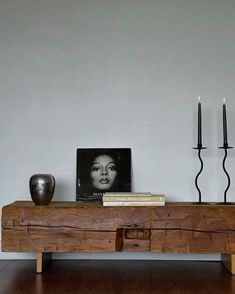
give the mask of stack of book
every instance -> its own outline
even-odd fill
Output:
[[[149,193],[123,192],[105,192],[103,196],[103,206],[164,206],[165,204],[165,196],[163,195],[157,195]]]

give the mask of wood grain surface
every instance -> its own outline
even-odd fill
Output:
[[[152,207],[104,207],[99,203],[57,202],[53,202],[47,206],[36,206],[30,201],[19,201],[2,208],[2,251],[31,252],[89,252],[142,251],[188,253],[224,253],[235,254],[235,207],[231,205],[226,206],[220,205],[192,205],[188,203],[167,203],[166,206]]]

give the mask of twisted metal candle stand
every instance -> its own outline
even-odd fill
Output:
[[[199,201],[197,202],[193,202],[193,204],[197,204],[202,205],[207,204],[209,203],[203,202],[201,200],[201,190],[199,189],[198,182],[198,178],[201,173],[203,169],[203,161],[201,157],[201,150],[203,149],[207,149],[206,147],[202,147],[201,143],[200,145],[199,143],[198,146],[194,148],[192,148],[198,150],[198,157],[200,161],[201,165],[200,169],[197,175],[196,176],[195,181],[195,185],[199,193]]]
[[[224,144],[224,146],[223,147],[219,147],[219,149],[224,149],[225,153],[222,164],[223,169],[225,174],[226,174],[228,182],[227,186],[224,192],[224,202],[216,203],[219,205],[234,205],[235,203],[227,202],[227,192],[230,186],[230,178],[225,166],[225,162],[227,157],[227,149],[231,149],[234,147],[229,147],[228,144]]]

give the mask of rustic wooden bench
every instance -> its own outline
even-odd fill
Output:
[[[53,202],[47,206],[36,206],[30,201],[18,201],[3,207],[2,212],[2,252],[37,252],[37,264],[36,269],[38,273],[42,273],[44,257],[49,257],[50,253],[61,252],[143,252],[168,253],[221,253],[221,260],[231,273],[235,274],[235,205],[194,205],[187,203],[168,203],[164,206],[150,207],[104,207],[99,203]]]

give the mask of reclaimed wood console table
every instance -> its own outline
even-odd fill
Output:
[[[103,207],[102,204],[70,202],[53,202],[47,206],[36,206],[30,201],[18,201],[3,207],[2,212],[2,252],[37,252],[37,272],[42,272],[43,258],[47,253],[62,252],[142,252],[169,253],[221,253],[221,260],[231,273],[235,275],[235,205],[194,205],[187,203],[167,203],[166,206],[148,207],[137,206],[133,207]]]

